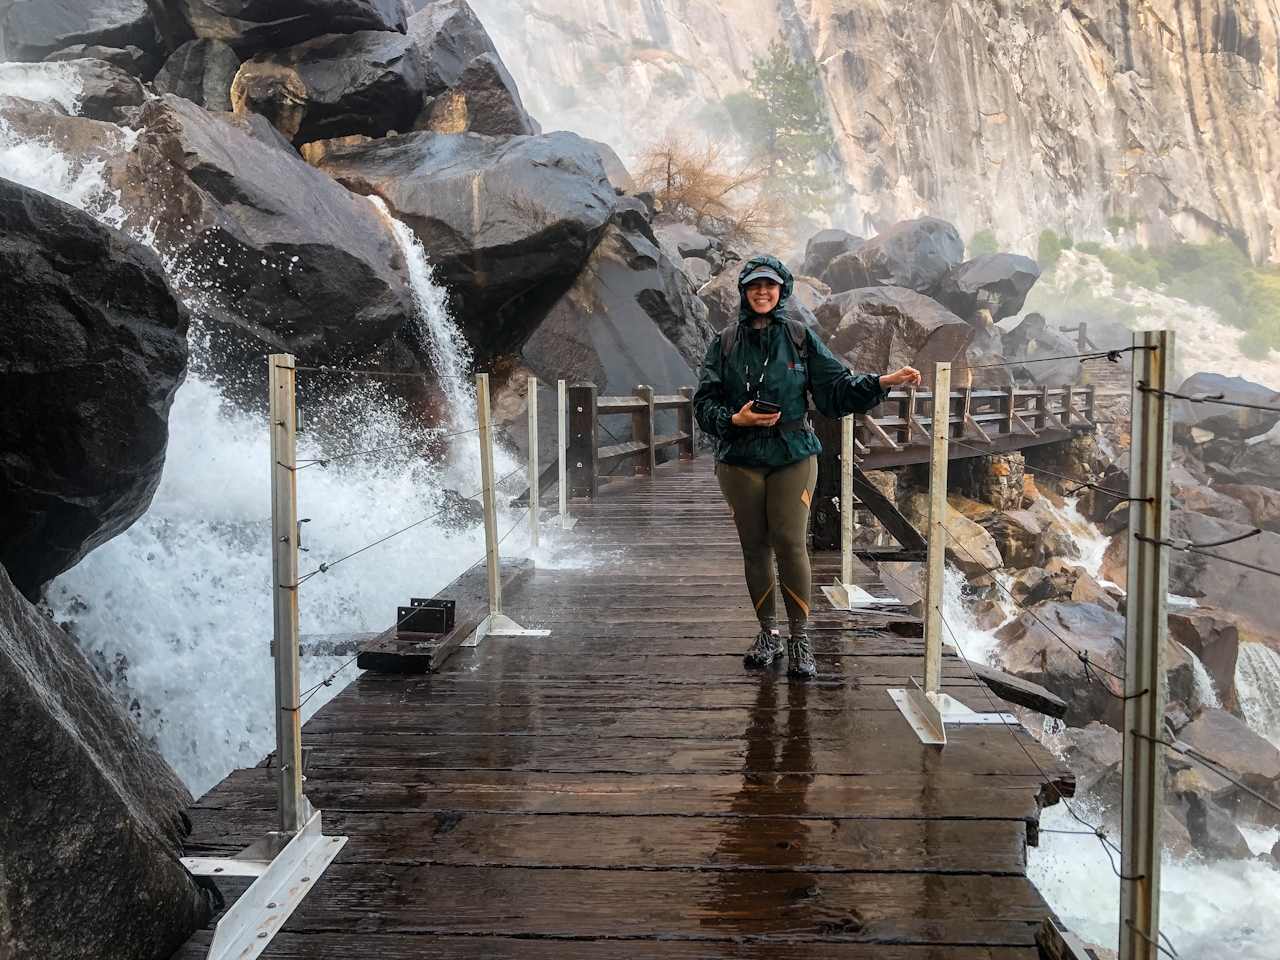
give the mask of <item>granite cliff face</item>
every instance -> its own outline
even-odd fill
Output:
[[[834,224],[868,236],[897,220],[932,214],[955,222],[964,236],[991,226],[1004,247],[1032,254],[1036,234],[1046,226],[1079,238],[1099,238],[1113,215],[1136,223],[1137,240],[1148,243],[1228,237],[1247,249],[1256,260],[1280,259],[1280,124],[1277,50],[1280,10],[1268,0],[1084,0],[1052,5],[1032,0],[984,0],[886,5],[870,0],[742,0],[728,5],[701,0],[480,0],[475,4],[536,115],[630,151],[669,128],[729,130],[720,100],[745,87],[753,59],[782,34],[796,56],[816,58],[836,135],[830,159],[854,194],[833,216]]]

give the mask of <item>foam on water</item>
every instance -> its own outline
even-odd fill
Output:
[[[1236,681],[1241,710],[1250,726],[1280,749],[1280,654],[1263,643],[1257,642],[1240,642],[1236,670]]]
[[[83,81],[75,69],[67,62],[31,63],[0,62],[0,94],[43,103],[59,104],[69,115],[79,115],[83,92]]]

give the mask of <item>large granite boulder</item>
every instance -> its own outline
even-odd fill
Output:
[[[607,176],[614,189],[620,196],[635,193],[637,188],[636,183],[629,170],[613,148],[607,143],[588,139],[587,142],[597,149]]]
[[[155,225],[157,245],[171,255],[180,292],[199,301],[202,314],[214,322],[211,333],[223,343],[220,355],[254,357],[269,351],[293,352],[309,362],[330,362],[362,356],[391,337],[414,314],[404,258],[387,221],[367,199],[354,195],[303,162],[264,118],[209,113],[183,98],[170,95],[149,102],[143,110],[138,145],[110,168],[111,183],[124,194],[127,209],[139,226]]]
[[[999,548],[994,539],[979,523],[964,515],[962,498],[949,498],[944,525],[948,542],[946,550],[946,557],[969,578],[980,577],[1000,569],[1003,561]],[[928,494],[917,492],[899,501],[899,508],[908,521],[925,535],[928,530]]]
[[[1169,588],[1172,593],[1196,599],[1203,606],[1227,609],[1256,623],[1265,624],[1275,621],[1275,576],[1238,564],[1248,564],[1268,570],[1280,570],[1280,535],[1264,531],[1259,535],[1231,544],[1204,548],[1204,552],[1173,551],[1170,565]],[[1170,524],[1170,537],[1190,540],[1194,544],[1210,544],[1249,533],[1252,527],[1184,510],[1174,511]],[[1216,559],[1205,554],[1213,554],[1228,560]]]
[[[154,91],[159,94],[171,93],[189,100],[212,111],[229,112],[233,110],[231,89],[241,65],[241,60],[231,47],[217,40],[201,39],[185,43],[169,57],[154,79]]]
[[[135,76],[108,62],[94,59],[77,59],[47,63],[16,63],[0,64],[0,89],[9,94],[56,103],[68,112],[97,120],[118,123],[144,103],[146,96],[143,86]]]
[[[187,317],[171,293],[158,258],[144,247],[80,211],[34,190],[0,179],[0,301],[7,305],[0,329],[0,483],[0,559],[20,591],[33,598],[50,579],[73,566],[93,548],[124,531],[145,512],[158,485],[166,454],[168,411],[187,364]]]
[[[964,244],[954,226],[937,218],[926,217],[897,223],[849,252],[838,255],[829,264],[820,278],[837,293],[870,286],[897,286],[928,295],[936,294],[944,277],[963,261]]]
[[[1256,485],[1280,491],[1280,424],[1261,435],[1249,438],[1243,442],[1225,439],[1216,443],[1218,458],[1211,465],[1215,481],[1221,483]]]
[[[686,276],[646,236],[611,225],[567,293],[563,295],[521,347],[522,359],[539,377],[550,383],[557,379],[595,382],[601,395],[627,395],[638,384],[651,385],[658,394],[674,394],[679,387],[697,385],[697,372],[714,333],[705,319],[705,310]]]
[[[143,81],[151,81],[162,64],[160,58],[151,52],[129,44],[123,48],[109,47],[93,44],[75,44],[54,52],[44,58],[45,62],[87,59],[105,61],[119,68],[128,74]]]
[[[1178,739],[1187,744],[1198,753],[1220,765],[1233,779],[1275,803],[1280,803],[1280,750],[1253,730],[1244,722],[1225,710],[1207,709],[1177,732]],[[1220,806],[1237,810],[1243,816],[1271,825],[1280,825],[1280,814],[1260,803],[1213,770],[1199,767],[1195,778],[1207,788],[1204,793]]]
[[[1180,643],[1199,658],[1212,682],[1216,694],[1224,709],[1232,710],[1238,708],[1238,696],[1235,679],[1240,640],[1239,618],[1227,612],[1208,607],[1197,607],[1190,610],[1173,611],[1168,614],[1169,636]]]
[[[401,0],[290,0],[286,3],[276,0],[148,0],[160,31],[171,50],[190,39],[217,39],[229,44],[244,58],[261,51],[292,46],[328,34],[345,34],[363,31],[384,31],[404,33],[406,29],[406,11]]]
[[[996,253],[982,255],[953,268],[943,277],[937,295],[938,300],[959,316],[969,319],[982,309],[988,311],[992,320],[997,322],[1006,317],[1017,315],[1022,309],[1028,292],[1041,275],[1041,269],[1035,261],[1027,257],[1008,253]]]
[[[828,319],[818,318],[825,329],[835,329],[827,341],[829,348],[856,372],[887,373],[909,364],[921,370],[923,388],[931,387],[934,362],[953,363],[952,383],[958,387],[967,383],[967,353],[974,336],[974,328],[930,298],[903,288],[882,286],[863,288],[832,296],[820,308],[821,313],[831,312],[840,317],[833,325]]]
[[[1249,521],[1255,526],[1274,533],[1280,533],[1280,491],[1267,487],[1254,484],[1236,484],[1220,483],[1214,485],[1213,489],[1224,496],[1240,501],[1249,512]]]
[[[863,243],[863,239],[840,229],[827,229],[820,232],[807,241],[802,269],[804,275],[816,278],[820,278],[834,258],[857,249]]]
[[[1083,368],[1080,360],[1076,358],[1079,351],[1076,343],[1049,323],[1041,313],[1030,313],[1012,330],[1003,335],[1003,355],[1010,360],[1025,361],[1013,368],[1017,375],[1043,385],[1054,387],[1078,383]]]
[[[180,862],[191,796],[157,751],[125,713],[66,633],[20,596],[4,570],[0,568],[0,746],[0,865],[0,955],[10,960],[89,958],[96,960],[164,960],[210,918],[210,905]]]
[[[408,33],[418,45],[422,58],[425,88],[427,96],[437,96],[453,85],[476,57],[486,54],[498,54],[480,21],[465,0],[437,0],[423,6],[408,19]]]
[[[450,88],[435,99],[427,110],[425,121],[416,125],[433,132],[445,134],[469,132],[491,136],[531,135],[535,133],[535,124],[524,109],[514,80],[496,54],[487,53],[477,56]]]
[[[153,19],[145,0],[20,0],[9,7],[3,21],[3,34],[6,57],[11,60],[32,62],[41,60],[56,51],[78,44],[93,44],[120,49],[131,45],[153,53],[160,49]]]
[[[230,91],[236,113],[265,115],[288,141],[299,143],[357,135],[382,137],[390,130],[409,131],[421,110],[424,85],[422,66],[418,49],[412,38],[393,32],[363,31],[347,35],[326,35],[280,51],[260,53],[241,66]]]
[[[1184,442],[1204,443],[1216,438],[1239,440],[1264,434],[1280,423],[1280,413],[1231,406],[1221,403],[1173,400],[1170,412],[1176,438]],[[1218,374],[1198,372],[1184,380],[1176,392],[1183,396],[1198,397],[1215,396],[1231,403],[1245,403],[1280,409],[1280,393],[1262,385],[1237,377],[1229,377]]]
[[[353,192],[381,197],[412,228],[429,254],[438,278],[452,291],[456,317],[482,360],[517,348],[568,290],[608,226],[618,201],[594,147],[573,133],[559,132],[537,137],[492,138],[470,133],[441,135],[424,132],[337,149],[318,158],[317,166]]]

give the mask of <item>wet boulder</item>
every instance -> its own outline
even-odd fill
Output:
[[[482,24],[465,0],[437,0],[425,5],[407,20],[407,31],[419,48],[423,65],[425,91],[428,96],[437,96],[453,85],[476,58],[485,54],[498,54]]]
[[[957,369],[953,370],[953,385],[965,385],[967,374],[966,354],[974,335],[973,328],[932,299],[907,289],[888,286],[864,288],[833,296],[819,308],[828,318],[818,320],[827,329],[835,329],[826,342],[829,348],[856,372],[887,373],[909,364],[921,370],[923,387],[927,389],[932,381],[934,362],[951,362]],[[832,312],[840,318],[833,325],[828,317]]]
[[[618,201],[595,149],[575,134],[564,132],[535,137],[492,138],[470,133],[441,135],[421,132],[336,150],[319,159],[318,167],[355,193],[380,196],[414,230],[428,252],[438,279],[451,290],[456,316],[481,359],[518,347],[571,286],[610,222]]]
[[[992,536],[1000,550],[1006,568],[1021,569],[1045,562],[1045,532],[1033,511],[1017,509],[1000,511],[994,510],[979,522]]]
[[[1224,496],[1232,498],[1244,504],[1249,513],[1249,522],[1255,526],[1274,533],[1280,533],[1280,491],[1255,484],[1229,484],[1223,483],[1214,485],[1213,489]]]
[[[1205,547],[1203,552],[1174,551],[1170,561],[1169,588],[1172,593],[1196,599],[1201,605],[1225,609],[1260,624],[1273,622],[1275,614],[1275,576],[1238,564],[1248,564],[1268,570],[1280,570],[1280,535],[1264,532],[1251,538],[1220,546]],[[1179,509],[1171,517],[1170,532],[1171,538],[1188,540],[1195,544],[1211,544],[1249,533],[1252,527]],[[1115,539],[1127,541],[1127,537],[1121,536]]]
[[[1255,485],[1280,490],[1280,424],[1264,433],[1247,439],[1243,442],[1228,440],[1219,443],[1220,459],[1211,468],[1216,482]]]
[[[322,36],[283,50],[258,54],[241,66],[230,90],[235,112],[265,115],[287,140],[299,144],[354,135],[382,137],[390,130],[409,131],[421,111],[424,80],[419,50],[412,39],[394,32],[364,31],[351,34]]]
[[[259,52],[297,45],[324,35],[372,31],[405,33],[407,24],[405,8],[400,0],[291,0],[286,5],[277,0],[149,0],[157,16],[157,25],[170,50],[191,39],[218,39],[228,44],[243,58]]]
[[[698,231],[695,227],[682,223],[670,223],[655,229],[660,236],[665,236],[675,248],[681,257],[705,257],[712,251],[714,243],[712,239]]]
[[[937,293],[944,277],[963,261],[964,244],[954,226],[937,218],[926,217],[897,223],[875,237],[832,259],[821,277],[837,293],[872,286],[897,286],[930,296]]]
[[[1169,636],[1184,646],[1199,658],[1212,682],[1215,693],[1224,708],[1230,710],[1238,708],[1238,696],[1235,679],[1240,640],[1240,632],[1236,616],[1208,607],[1197,607],[1190,610],[1170,612],[1168,616]]]
[[[695,385],[700,364],[714,334],[706,320],[705,309],[684,273],[645,236],[611,225],[568,291],[557,302],[521,347],[522,360],[543,380],[594,381],[602,395],[628,395],[637,384],[651,385],[658,394],[672,395],[681,387]]]
[[[991,320],[997,322],[1006,317],[1015,316],[1021,311],[1028,293],[1042,273],[1039,265],[1028,257],[1007,253],[984,254],[953,268],[941,280],[936,298],[958,316],[968,319],[980,310],[988,310]]]
[[[1171,485],[1171,498],[1186,509],[1209,516],[1245,525],[1251,524],[1251,514],[1246,505],[1234,498],[1225,494],[1218,488],[1191,482],[1179,482],[1175,476]]]
[[[861,238],[839,229],[828,229],[820,232],[807,241],[802,269],[802,274],[816,278],[820,278],[834,258],[857,249],[865,241]]]
[[[118,67],[126,73],[143,81],[151,81],[160,67],[161,59],[148,51],[132,45],[120,48],[86,44],[76,44],[51,53],[43,60],[47,62],[88,59],[104,61]]]
[[[634,179],[624,163],[613,148],[609,144],[589,139],[585,141],[595,148],[599,154],[607,176],[616,193],[620,196],[632,194],[636,191],[636,184]]]
[[[160,481],[168,438],[168,411],[187,364],[187,317],[170,290],[158,258],[144,247],[80,211],[27,187],[0,180],[0,301],[7,305],[0,329],[0,451],[0,559],[21,592],[34,598],[45,583],[72,566],[97,546],[124,531],[145,512]]]
[[[70,113],[106,122],[119,123],[145,102],[146,94],[139,80],[122,69],[104,61],[89,58],[57,62],[24,64],[0,64],[0,88],[11,95],[55,102]]]
[[[1025,362],[1013,369],[1017,375],[1046,386],[1073,385],[1078,382],[1083,368],[1080,360],[1075,357],[1079,352],[1075,342],[1051,325],[1041,313],[1027,314],[1013,330],[1003,334],[1003,354],[1007,359]]]
[[[1217,403],[1173,400],[1170,411],[1176,438],[1183,442],[1200,444],[1218,438],[1240,440],[1266,433],[1280,422],[1280,414]],[[1262,385],[1237,377],[1229,377],[1218,374],[1200,372],[1186,378],[1176,392],[1183,396],[1198,397],[1215,396],[1231,403],[1246,403],[1280,409],[1280,393]]]
[[[436,133],[447,134],[469,132],[491,136],[531,135],[535,133],[535,125],[523,106],[514,80],[496,54],[485,53],[476,57],[450,88],[435,99],[425,113],[425,122],[419,121],[416,126]]]
[[[89,665],[70,637],[18,593],[4,570],[0,569],[0,756],[0,852],[5,881],[0,887],[0,955],[17,960],[94,957],[103,960],[162,960],[177,950],[191,933],[207,924],[212,911],[202,892],[181,864],[190,794]]]
[[[1069,727],[1060,734],[1055,742],[1056,748],[1076,778],[1078,797],[1086,794],[1100,801],[1104,807],[1117,808],[1121,800],[1122,782],[1123,740],[1119,732],[1109,726],[1095,721],[1083,727]]]
[[[158,246],[172,254],[182,292],[199,300],[203,314],[215,322],[214,333],[232,358],[275,350],[294,353],[312,363],[360,357],[390,338],[413,313],[405,260],[388,223],[365,197],[356,196],[301,160],[264,118],[209,113],[185,99],[168,95],[145,105],[137,147],[110,169],[112,184],[126,196],[126,206],[139,225],[155,222]]]
[[[145,0],[21,0],[10,5],[2,23],[6,56],[9,60],[32,62],[42,60],[54,52],[79,44],[119,48],[133,46],[154,53],[160,50],[154,20]]]
[[[1246,723],[1225,710],[1207,709],[1178,732],[1178,739],[1223,768],[1232,779],[1261,794],[1274,803],[1280,803],[1280,750],[1251,729]],[[1227,779],[1211,769],[1200,767],[1196,775],[1205,783],[1207,796],[1220,806],[1235,810],[1245,816],[1257,816],[1262,823],[1280,825],[1280,816],[1231,784]]]
[[[944,524],[948,540],[946,557],[970,579],[983,576],[1001,568],[1003,561],[998,547],[991,535],[978,523],[968,518],[949,501]],[[928,526],[928,494],[920,493],[905,498],[899,505],[901,512],[919,531],[926,531]]]
[[[154,89],[159,94],[173,94],[189,100],[212,111],[231,112],[233,108],[231,89],[242,62],[232,48],[218,40],[202,39],[188,42],[177,49],[155,76]]]

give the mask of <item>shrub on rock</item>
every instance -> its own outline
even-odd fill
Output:
[[[167,415],[187,362],[187,317],[171,293],[158,258],[143,246],[76,209],[26,187],[0,180],[0,301],[7,305],[0,329],[0,491],[0,559],[20,591],[33,598],[50,579],[73,566],[93,548],[124,531],[145,512],[160,481],[168,438]]]
[[[575,134],[564,132],[535,137],[492,138],[469,133],[444,135],[422,132],[335,150],[318,160],[319,168],[356,193],[380,196],[418,235],[435,266],[437,278],[452,291],[457,319],[482,359],[517,348],[570,287],[607,228],[618,201],[595,149]]]
[[[409,131],[421,110],[424,82],[419,50],[411,38],[390,32],[364,31],[347,35],[326,35],[280,51],[258,54],[241,66],[230,91],[235,112],[265,115],[288,141],[300,143],[356,135],[382,137],[390,130]]]
[[[184,814],[192,798],[153,745],[146,740],[67,635],[21,596],[0,568],[0,749],[0,857],[5,881],[0,886],[0,955],[15,960],[92,957],[96,960],[165,960],[210,919],[210,905],[179,861],[187,831]]]

